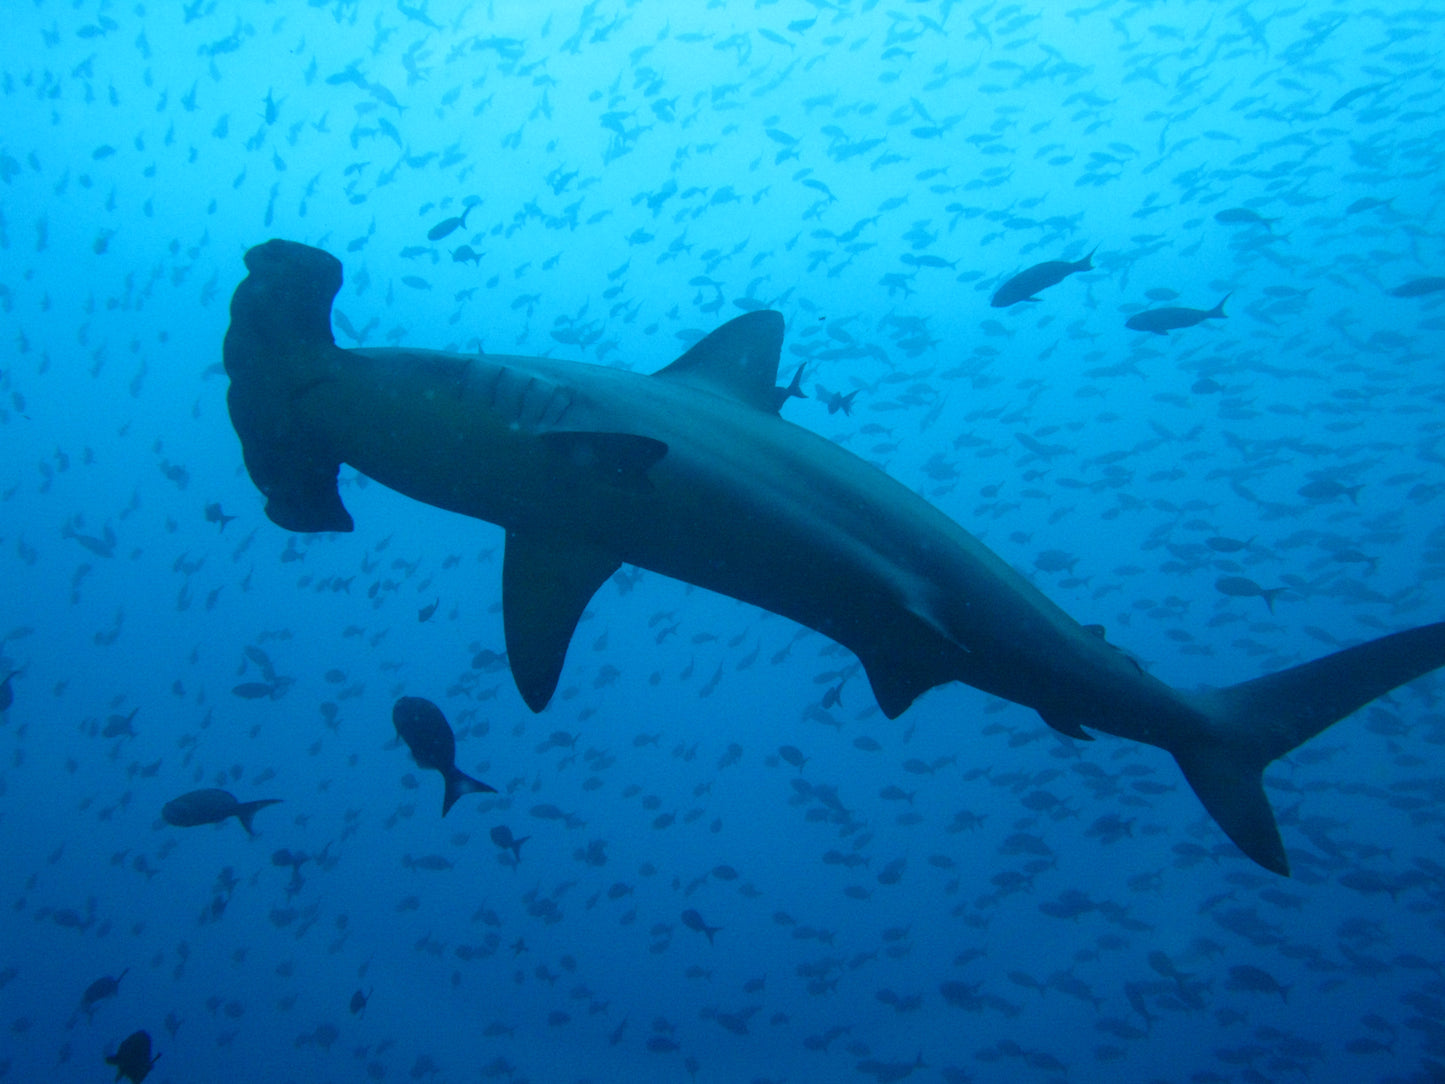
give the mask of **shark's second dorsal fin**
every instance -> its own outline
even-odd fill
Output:
[[[784,330],[784,317],[775,310],[757,310],[738,317],[715,329],[655,376],[684,382],[739,401],[770,413],[777,413],[782,400],[776,390],[777,373]]]

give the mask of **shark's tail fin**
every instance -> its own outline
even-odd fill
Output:
[[[1223,830],[1248,857],[1269,870],[1287,876],[1290,871],[1275,819],[1263,788],[1262,775],[1265,767],[1370,701],[1445,664],[1445,623],[1437,623],[1376,639],[1289,669],[1236,685],[1189,695],[1189,702],[1211,720],[1208,731],[1170,749],[1198,797]]]
[[[231,321],[223,346],[224,365],[231,382],[227,403],[249,474],[267,500],[266,513],[276,524],[294,531],[351,531],[353,524],[340,499],[336,482],[339,463],[303,402],[307,393],[329,380],[328,367],[343,356],[334,344],[330,323],[331,304],[342,283],[341,263],[326,252],[288,241],[273,240],[249,249],[244,258],[250,275],[237,287],[231,303]]]

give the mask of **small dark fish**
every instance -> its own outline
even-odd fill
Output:
[[[15,677],[23,673],[23,669],[8,672],[0,684],[0,712],[6,711],[13,705],[14,695],[11,683]]]
[[[990,303],[992,307],[1003,308],[1025,301],[1038,301],[1036,293],[1062,281],[1071,274],[1092,270],[1091,258],[1096,248],[1079,261],[1048,261],[1033,266],[1008,279],[995,293]]]
[[[134,1084],[141,1084],[153,1066],[159,1059],[160,1055],[151,1056],[151,1039],[147,1031],[138,1030],[121,1042],[116,1054],[105,1057],[106,1065],[116,1066],[117,1074],[115,1080],[127,1079]]]
[[[431,604],[420,608],[418,612],[418,621],[424,623],[430,619],[435,613],[439,605],[439,598]]]
[[[1414,279],[1390,291],[1391,296],[1406,298],[1423,296],[1445,290],[1445,277],[1430,276]]]
[[[718,926],[708,926],[701,915],[697,910],[689,908],[681,913],[681,920],[686,927],[697,932],[704,933],[711,945],[716,933],[721,931],[722,927]]]
[[[258,810],[281,801],[277,799],[258,800],[242,803],[226,790],[208,788],[189,792],[167,803],[162,810],[162,819],[171,826],[188,827],[219,823],[234,815],[249,835],[253,835],[252,819]]]
[[[434,226],[427,234],[428,240],[436,241],[444,238],[460,228],[464,228],[466,219],[471,210],[479,204],[474,203],[467,206],[462,215],[448,218]]]
[[[213,502],[206,505],[204,511],[206,521],[210,523],[218,523],[220,531],[224,531],[227,524],[239,517],[225,514],[218,502]]]
[[[850,416],[858,388],[846,394],[839,392],[830,392],[822,384],[814,386],[818,400],[826,404],[829,415],[840,412]]]
[[[790,765],[797,768],[801,772],[808,759],[798,748],[790,745],[783,745],[778,750],[780,757]]]
[[[1145,310],[1130,317],[1126,322],[1126,327],[1165,336],[1170,331],[1194,326],[1208,319],[1227,318],[1223,306],[1231,295],[1227,293],[1213,309],[1205,310],[1183,307],[1169,307]]]
[[[357,989],[352,996],[349,1003],[349,1008],[352,1015],[361,1015],[366,1008],[374,988],[364,993],[361,989]]]
[[[1214,217],[1219,223],[1234,225],[1256,225],[1264,227],[1272,232],[1272,223],[1279,219],[1266,219],[1253,210],[1246,208],[1230,208],[1216,213]]]
[[[1245,541],[1223,536],[1212,536],[1206,540],[1205,544],[1211,549],[1220,553],[1235,553],[1246,548],[1252,543],[1253,539]]]
[[[1311,501],[1331,501],[1342,496],[1348,497],[1351,504],[1357,504],[1357,496],[1363,485],[1346,486],[1338,481],[1325,478],[1312,481],[1299,488],[1297,494]]]
[[[260,699],[272,697],[276,687],[271,684],[259,682],[246,682],[233,687],[233,694],[245,699]]]
[[[498,847],[512,852],[514,857],[514,863],[520,863],[520,847],[531,838],[530,836],[514,837],[509,827],[505,825],[497,825],[490,830],[490,838]]]
[[[454,262],[472,262],[476,265],[479,265],[482,254],[478,253],[468,245],[464,244],[451,252],[451,256]]]
[[[1391,206],[1394,196],[1387,199],[1380,199],[1373,197],[1363,197],[1351,203],[1346,209],[1346,214],[1351,215],[1384,207],[1387,208]]]
[[[444,715],[434,703],[420,697],[402,697],[396,701],[393,711],[393,722],[398,734],[408,747],[417,765],[423,769],[439,771],[445,782],[443,809],[443,817],[461,795],[474,792],[496,793],[494,788],[465,774],[455,766],[455,735]]]
[[[1258,597],[1264,600],[1270,613],[1274,612],[1273,608],[1275,598],[1289,588],[1281,587],[1269,589],[1264,588],[1251,579],[1240,576],[1227,576],[1216,580],[1216,590],[1227,596],[1243,598]]]
[[[128,971],[128,967],[115,977],[105,976],[91,983],[82,995],[80,1009],[86,1013],[88,1018],[92,1018],[97,1004],[104,999],[115,996],[118,992],[119,983]]]

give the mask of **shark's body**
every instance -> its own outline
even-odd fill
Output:
[[[335,484],[341,462],[414,499],[504,526],[503,612],[509,661],[519,690],[533,711],[544,708],[555,689],[574,627],[591,595],[625,562],[764,607],[822,633],[858,654],[883,712],[893,718],[933,686],[957,680],[1037,710],[1052,727],[1081,739],[1090,728],[1164,748],[1174,755],[1211,814],[1253,860],[1284,874],[1288,865],[1261,781],[1265,765],[1383,692],[1445,663],[1445,624],[1411,630],[1246,684],[1189,695],[1154,679],[1094,631],[1075,622],[981,543],[909,489],[840,447],[781,418],[776,376],[784,322],[778,313],[755,311],[722,327],[654,375],[550,359],[405,350],[340,350],[330,336],[330,302],[341,285],[341,264],[323,251],[275,240],[246,253],[250,276],[236,289],[225,347],[230,409],[251,476],[267,498],[267,515],[284,528],[307,531],[352,529]]]

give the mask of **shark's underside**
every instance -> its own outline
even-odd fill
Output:
[[[1397,633],[1264,678],[1204,692],[1179,691],[1153,678],[1091,628],[1079,625],[982,544],[912,491],[853,454],[778,416],[785,393],[775,387],[784,320],[777,312],[751,312],[717,329],[656,375],[544,358],[335,347],[330,328],[330,305],[341,284],[341,263],[322,250],[274,239],[245,254],[249,275],[235,290],[224,348],[230,411],[247,466],[274,523],[296,531],[350,531],[353,525],[336,488],[342,462],[408,497],[505,527],[503,614],[508,658],[520,693],[534,712],[545,707],[555,690],[575,625],[594,592],[625,562],[757,605],[823,633],[858,654],[882,710],[893,718],[933,686],[957,680],[1035,709],[1051,727],[1079,739],[1093,729],[1167,749],[1222,829],[1257,863],[1283,875],[1289,868],[1261,776],[1266,765],[1381,694],[1445,664],[1445,623]]]

